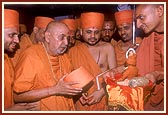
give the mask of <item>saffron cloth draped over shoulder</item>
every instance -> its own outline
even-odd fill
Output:
[[[13,106],[14,105],[13,96],[13,88],[14,72],[14,68],[12,63],[11,58],[9,58],[7,54],[4,54],[4,108],[6,109]],[[4,28],[12,28],[14,27],[19,28],[19,13],[17,11],[9,9],[4,9]]]
[[[43,46],[40,44],[36,44],[38,45],[33,45],[23,52],[18,59],[18,62],[15,69],[16,74],[16,78],[14,84],[14,91],[18,93],[24,92],[36,89],[45,88],[47,87],[56,85],[59,79],[64,75],[71,72],[73,68],[72,67],[67,55],[63,55],[54,57],[50,56],[48,57]],[[69,111],[74,110],[74,106],[73,101],[71,97],[59,96],[54,95],[54,96],[47,97],[40,100],[40,106],[41,110],[46,111]]]
[[[71,48],[69,52],[68,53],[69,57],[70,56],[72,64],[73,64],[74,68],[75,69],[79,68],[81,66],[85,67],[95,78],[100,72],[101,74],[101,70],[100,68],[93,58],[88,49],[87,46],[82,43],[79,43],[79,44]],[[76,109],[82,111],[94,111],[101,110],[101,111],[105,110],[106,102],[105,103],[105,98],[104,96],[100,103],[89,106],[87,105],[82,105],[79,101],[78,99],[75,105]],[[92,86],[87,92],[89,94],[97,90],[96,79],[93,80],[94,84]],[[104,81],[104,80],[100,78],[100,83],[103,83]]]
[[[5,103],[4,108],[6,109],[10,107],[14,104],[13,97],[13,92],[12,88],[13,90],[12,86],[14,78],[14,68],[12,63],[10,59],[6,53],[4,56],[4,105]]]

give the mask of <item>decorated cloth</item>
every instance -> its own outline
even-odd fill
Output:
[[[81,28],[86,29],[87,28],[91,28],[96,27],[94,28],[102,29],[102,28],[104,21],[104,14],[96,12],[85,12],[87,13],[82,13],[80,17],[81,21]]]
[[[143,39],[142,43],[141,44],[137,50],[137,66],[141,75],[145,75],[147,73],[155,71],[159,71],[164,72],[164,35],[153,32],[151,35]],[[151,93],[149,97],[149,98],[145,104],[145,110],[154,111],[160,111],[164,109],[164,73],[163,75],[159,74],[155,79],[156,80],[156,84],[153,88],[150,93]],[[160,77],[161,76],[163,77]]]
[[[131,87],[127,85],[122,85],[118,84],[113,80],[108,77],[107,76],[106,83],[106,88],[108,95],[108,110],[117,111],[143,111],[144,109],[144,101],[149,94],[149,90],[151,90],[151,88],[153,84],[154,83],[150,82],[147,84],[143,86],[139,87]],[[118,73],[118,74],[115,75],[116,79],[115,77],[116,81],[118,79],[123,75]]]
[[[113,15],[115,16],[116,24],[117,26],[124,23],[132,23],[133,21],[133,10],[125,10],[117,12]]]
[[[6,28],[15,27],[19,29],[19,14],[16,10],[8,9],[4,9],[4,27]]]
[[[7,54],[4,54],[4,108],[6,109],[13,106],[14,105],[13,94],[13,88],[14,74],[14,68],[12,63],[10,59]]]
[[[46,52],[44,48],[41,44],[36,44],[38,45],[33,45],[23,52],[18,59],[18,62],[15,68],[15,73],[14,90],[16,93],[20,93],[37,89],[44,88],[56,85],[59,79],[64,75],[71,72],[73,68],[72,67],[67,55],[56,56],[56,57],[49,56],[49,59],[48,58]],[[68,111],[75,110],[72,98],[71,96],[66,97],[64,96],[58,96],[54,95],[54,96],[47,97],[40,100],[40,107],[42,111]],[[50,66],[49,60],[50,60],[51,64]]]
[[[12,62],[14,66],[14,68],[17,62],[17,60],[20,54],[26,49],[32,45],[32,43],[28,34],[23,34],[20,39],[19,46],[19,47],[16,52],[13,58],[11,58]]]
[[[71,59],[71,61],[74,67],[74,69],[79,68],[81,66],[85,67],[95,78],[100,72],[101,74],[101,70],[100,67],[99,67],[90,53],[87,47],[84,43],[78,43],[77,45],[73,47],[69,50],[68,54]],[[106,109],[106,101],[104,96],[101,101],[99,103],[88,106],[89,105],[83,105],[80,103],[79,98],[76,98],[75,101],[76,101],[75,104],[76,110],[83,111],[102,111]],[[88,93],[88,95],[92,93],[97,90],[97,88],[96,79],[93,79],[94,84],[92,86],[86,93]],[[103,83],[104,83],[104,81],[102,77],[101,76],[99,80],[100,84]]]
[[[64,19],[59,22],[61,22],[65,23],[68,27],[70,30],[75,31],[76,31],[77,27],[77,25],[75,19]]]

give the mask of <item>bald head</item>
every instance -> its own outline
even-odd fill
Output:
[[[164,5],[162,4],[140,4],[135,7],[137,8],[148,8],[146,7],[151,8],[156,8],[160,6],[164,7]]]
[[[163,32],[164,30],[164,5],[162,4],[139,4],[141,5],[137,5],[136,10],[136,15],[137,27],[142,29],[145,33],[150,33],[155,31],[156,32]]]
[[[52,32],[50,33],[55,32],[55,30],[59,31],[60,30],[61,32],[62,28],[69,30],[67,25],[61,22],[60,22],[53,21],[49,23],[46,28],[46,32]]]
[[[49,54],[50,55],[54,56],[63,54],[67,49],[68,43],[69,34],[69,30],[67,26],[63,23],[54,21],[52,22],[51,22],[47,25],[45,33],[45,39],[44,44],[46,48],[46,49]]]

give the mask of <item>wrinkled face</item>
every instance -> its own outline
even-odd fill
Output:
[[[112,38],[113,33],[114,35],[115,27],[115,23],[112,21],[105,21],[103,27],[102,32],[102,36],[101,36],[103,41],[110,42]]]
[[[143,30],[146,34],[151,32],[156,29],[159,24],[159,16],[157,14],[157,8],[155,7],[149,6],[151,5],[147,6],[143,5],[139,5],[136,9],[136,18],[137,28],[139,28]]]
[[[69,38],[68,47],[73,47],[75,44],[75,40],[76,42],[75,37],[75,31],[70,31]]]
[[[125,23],[121,24],[117,26],[118,28],[118,32],[124,42],[128,42],[128,41],[132,40],[132,31],[133,33],[132,23]]]
[[[101,34],[101,30],[94,27],[90,28],[87,28],[82,30],[83,39],[86,43],[90,45],[94,45],[98,43],[100,40]]]
[[[4,49],[10,52],[14,52],[16,48],[16,45],[19,44],[18,31],[19,30],[15,27],[11,28],[5,28],[4,31]]]
[[[66,52],[68,45],[69,33],[69,29],[65,26],[61,26],[58,28],[54,28],[52,33],[51,31],[49,34],[49,41],[48,46],[49,50],[52,54],[53,56],[58,55],[60,55]]]

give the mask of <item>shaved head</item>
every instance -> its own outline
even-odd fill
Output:
[[[49,23],[46,28],[46,31],[51,32],[51,33],[55,31],[55,28],[57,30],[61,30],[61,28],[65,28],[69,29],[67,25],[61,22],[60,22],[53,21]]]

